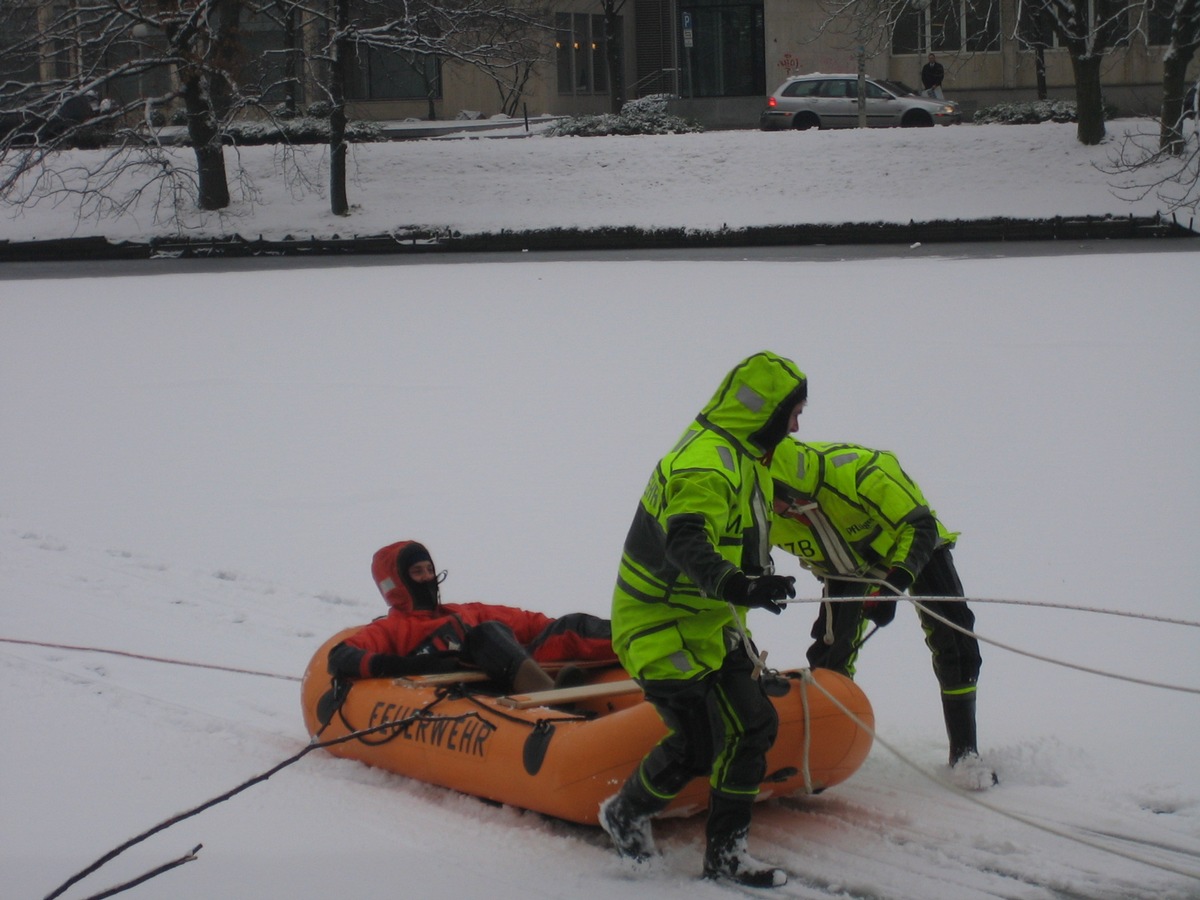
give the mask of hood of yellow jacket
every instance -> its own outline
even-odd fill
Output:
[[[788,434],[788,422],[793,408],[807,398],[807,378],[792,360],[768,351],[762,351],[752,355],[733,368],[698,416],[696,421],[702,426],[723,432],[735,440],[751,455],[757,458],[766,457]]]

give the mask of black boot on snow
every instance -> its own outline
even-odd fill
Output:
[[[942,701],[945,725],[950,748],[949,763],[952,767],[963,757],[972,753],[978,755],[976,727],[976,702],[974,693],[963,695],[942,695]]]
[[[743,830],[709,842],[704,861],[704,878],[731,881],[743,886],[763,888],[778,887],[786,884],[788,877],[784,870],[759,861],[749,854],[747,847],[747,832]]]
[[[599,813],[599,822],[603,830],[610,836],[619,855],[636,863],[645,863],[657,854],[652,832],[651,816],[662,809],[664,804],[645,790],[641,785],[639,772],[635,772],[616,794],[601,803]]]
[[[949,754],[949,763],[951,770],[951,780],[958,786],[967,790],[984,790],[999,783],[997,775],[981,758],[977,749],[976,726],[976,703],[974,693],[963,696],[943,696],[943,710],[950,747]]]

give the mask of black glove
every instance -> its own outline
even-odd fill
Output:
[[[427,654],[414,656],[380,653],[372,656],[368,664],[370,675],[377,678],[386,677],[390,678],[424,674],[430,674],[454,671],[462,666],[456,656]]]
[[[897,567],[889,570],[885,578],[887,586],[873,586],[864,600],[862,609],[864,617],[874,623],[879,627],[883,627],[892,622],[896,613],[897,601],[879,598],[892,594],[903,594],[914,581],[913,576],[905,569]]]
[[[897,601],[876,599],[878,595],[869,595],[864,601],[862,607],[862,613],[865,618],[872,622],[878,627],[883,627],[893,621],[896,611]]]
[[[795,597],[795,578],[791,576],[765,575],[752,580],[742,572],[735,572],[728,577],[724,591],[724,599],[737,605],[752,608],[763,608],[777,615],[783,611],[783,606],[775,601]]]

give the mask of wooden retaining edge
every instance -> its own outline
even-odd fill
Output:
[[[526,709],[539,706],[555,705],[610,696],[622,695],[641,691],[641,687],[633,679],[614,682],[607,682],[568,688],[554,689],[526,694],[512,695],[498,698],[497,703],[508,708],[517,709]]]

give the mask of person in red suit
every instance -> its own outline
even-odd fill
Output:
[[[374,579],[390,611],[329,650],[328,664],[331,675],[348,678],[395,677],[452,671],[468,666],[480,668],[505,689],[519,694],[545,690],[581,680],[579,669],[568,666],[560,671],[557,684],[540,665],[549,662],[617,661],[611,645],[611,622],[586,613],[572,613],[555,619],[541,613],[508,606],[482,603],[442,604],[439,590],[446,573],[438,574],[425,545],[409,539],[391,544],[375,552],[371,568]]]

